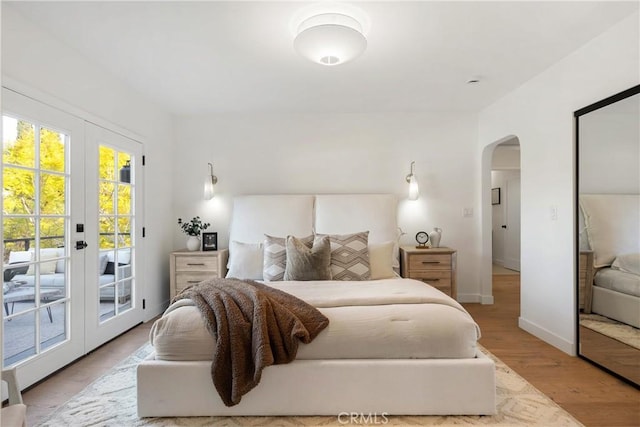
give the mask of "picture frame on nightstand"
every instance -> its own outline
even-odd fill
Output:
[[[217,249],[217,232],[203,232],[202,235],[202,250],[205,251],[216,251]]]

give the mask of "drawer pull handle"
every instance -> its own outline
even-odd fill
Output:
[[[422,261],[422,264],[438,264],[441,262],[439,261]]]
[[[187,263],[188,266],[203,266],[206,264],[202,263]]]
[[[200,281],[194,280],[190,280],[192,281],[187,281],[187,283],[200,283]]]
[[[438,281],[441,279],[437,278],[423,278],[422,281],[431,281],[429,282],[434,281]]]

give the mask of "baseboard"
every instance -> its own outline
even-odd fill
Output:
[[[479,303],[485,305],[490,305],[494,303],[493,296],[489,295],[471,294],[457,294],[457,301],[461,303]]]
[[[518,321],[519,327],[529,333],[562,351],[572,356],[576,356],[576,348],[575,344],[570,342],[546,329],[519,316]]]

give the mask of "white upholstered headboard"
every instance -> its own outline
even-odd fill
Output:
[[[250,195],[235,197],[230,230],[230,241],[236,241],[246,243],[261,243],[265,238],[265,234],[276,236],[283,236],[292,235],[300,237],[311,235],[313,231],[314,196],[310,195]]]
[[[640,253],[640,195],[610,194],[581,194],[579,198],[580,206],[584,219],[586,233],[590,247],[594,252],[594,267],[603,267],[611,264],[617,255],[636,253]]]
[[[266,234],[279,237],[293,236],[304,237],[314,233],[323,234],[346,234],[364,231],[369,231],[369,244],[375,244],[393,241],[394,245],[392,264],[394,268],[399,268],[398,255],[397,198],[392,194],[340,194],[338,195],[255,195],[239,196],[235,198],[230,229],[230,248],[234,247],[233,242],[256,244],[263,242]],[[234,255],[231,249],[229,263],[233,262]]]

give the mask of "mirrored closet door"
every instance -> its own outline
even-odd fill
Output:
[[[634,384],[640,385],[640,86],[636,86],[575,112],[576,127],[577,179],[576,199],[577,231],[577,266],[578,354]]]

